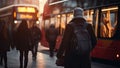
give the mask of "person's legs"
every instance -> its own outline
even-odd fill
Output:
[[[24,68],[27,68],[28,60],[28,52],[30,51],[25,51],[24,54],[24,59],[25,57],[24,62]]]
[[[38,43],[36,43],[35,48],[35,57],[36,59],[38,48]]]
[[[82,68],[91,68],[91,62],[90,55],[88,54],[81,58],[82,62],[81,63]]]
[[[20,63],[20,68],[23,68],[23,51],[20,51],[20,55],[19,59]]]
[[[54,54],[55,42],[50,42],[50,57],[53,57],[54,55]]]
[[[53,49],[52,51],[53,47],[52,42],[49,43],[49,44],[50,56],[51,57],[53,57]]]
[[[0,65],[3,65],[3,61],[1,60],[3,60],[2,55],[2,53],[0,53]]]
[[[4,66],[5,68],[9,68],[7,66],[7,52],[5,52],[3,53],[4,63],[5,65]]]
[[[32,57],[35,57],[35,44],[32,49]]]

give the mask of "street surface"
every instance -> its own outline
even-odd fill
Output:
[[[34,60],[32,58],[31,50],[29,53],[29,59],[28,64],[28,68],[62,68],[64,67],[56,66],[55,61],[56,61],[56,57],[55,56],[51,58],[50,56],[49,58],[49,49],[39,45],[37,58],[38,59]],[[8,52],[8,68],[19,68],[19,52],[16,50],[10,50],[12,51]],[[92,68],[119,68],[111,65],[109,65],[96,62],[93,62],[92,60]],[[3,66],[0,66],[0,68],[3,68]]]

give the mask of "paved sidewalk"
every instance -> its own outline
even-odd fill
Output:
[[[36,61],[32,59],[32,55],[30,50],[29,55],[29,59],[28,64],[28,68],[64,68],[59,66],[56,66],[55,62],[56,60],[56,56],[52,57],[53,58],[49,57],[49,49],[40,45],[39,45],[37,55],[37,57]],[[19,52],[16,50],[10,50],[12,51],[8,52],[8,68],[19,68]],[[95,62],[92,61],[92,68],[118,68],[120,67],[116,67],[114,66],[101,63]],[[0,68],[3,68],[3,66],[0,66]]]
[[[56,57],[55,56],[51,58],[50,56],[49,58],[49,49],[45,47],[39,45],[38,51],[37,55],[38,53],[37,58],[38,59],[34,60],[32,58],[32,54],[30,50],[29,55],[29,59],[28,64],[28,68],[64,68],[62,67],[59,66],[59,67],[55,65]],[[15,50],[11,50],[9,53],[8,51],[8,68],[19,68],[19,52],[18,51],[14,49]],[[0,68],[3,68],[3,66],[0,66]]]

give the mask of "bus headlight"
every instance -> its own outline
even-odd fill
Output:
[[[39,21],[36,21],[36,24],[39,24]]]
[[[14,22],[16,25],[17,21],[17,20],[15,20]]]

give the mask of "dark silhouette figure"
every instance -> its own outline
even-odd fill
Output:
[[[64,34],[60,47],[57,53],[57,57],[58,59],[62,57],[63,56],[65,56],[64,61],[65,61],[64,68],[91,68],[91,67],[90,52],[83,55],[79,54],[78,52],[74,50],[74,48],[76,45],[77,44],[73,41],[75,40],[74,31],[75,29],[73,28],[73,24],[75,24],[77,28],[78,27],[83,27],[80,25],[84,25],[86,22],[88,25],[86,27],[91,39],[92,46],[91,51],[95,46],[97,41],[94,33],[92,25],[87,23],[85,19],[83,17],[83,9],[78,7],[76,8],[75,8],[73,12],[74,16],[74,18],[69,22],[71,23],[67,24]],[[84,43],[84,42],[85,41],[81,42]]]
[[[16,46],[18,51],[19,49],[20,55],[19,59],[20,63],[20,68],[23,68],[23,60],[24,62],[24,68],[27,68],[28,60],[28,54],[30,47],[29,41],[30,39],[29,40],[30,36],[30,32],[28,28],[27,21],[26,20],[22,20],[22,21],[19,26],[16,33],[16,41],[17,39],[16,43],[17,41]]]
[[[8,41],[8,32],[7,27],[5,21],[1,20],[0,21],[0,62],[2,66],[3,62],[2,64],[3,60],[4,60],[4,65],[5,63],[4,68],[7,68],[7,51],[11,50],[10,49],[10,47]]]
[[[47,30],[46,31],[46,38],[49,44],[50,53],[50,57],[53,57],[54,55],[54,49],[56,44],[56,40],[58,35],[58,32],[54,25],[53,24],[49,26],[51,27]]]
[[[33,27],[31,28],[32,40],[32,54],[34,59],[36,59],[38,48],[38,43],[40,42],[42,35],[41,37],[41,32],[40,28],[37,27],[37,24],[33,24]]]

